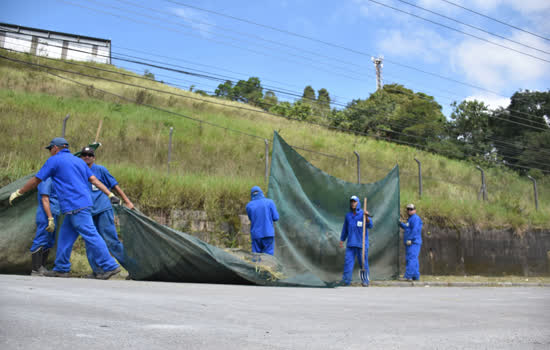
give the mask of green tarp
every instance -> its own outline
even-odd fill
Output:
[[[374,216],[374,225],[370,238],[371,246],[369,259],[371,266],[371,279],[388,279],[396,277],[398,272],[398,255],[399,179],[397,167],[379,182],[372,184],[353,184],[334,178],[311,165],[275,134],[273,148],[270,182],[268,195],[276,202],[281,218],[276,225],[276,248],[275,257],[262,254],[254,254],[237,249],[223,249],[210,245],[191,235],[177,231],[157,223],[139,212],[119,206],[115,207],[119,221],[119,233],[125,249],[125,267],[133,279],[184,282],[250,284],[280,286],[330,287],[340,280],[343,266],[344,249],[338,247],[339,236],[351,195],[368,196],[369,210]],[[28,251],[34,235],[37,200],[35,191],[17,199],[14,206],[8,206],[9,195],[24,184],[29,176],[0,189],[0,273],[30,273],[30,255]]]
[[[344,262],[344,249],[339,248],[339,241],[345,215],[349,209],[349,198],[353,195],[357,195],[363,204],[363,197],[368,198],[367,208],[373,216],[374,227],[370,231],[369,240],[370,244],[369,257],[370,274],[371,280],[385,280],[398,277],[399,229],[397,223],[399,219],[399,171],[397,166],[382,180],[369,184],[361,184],[351,183],[335,178],[315,167],[307,161],[275,133],[274,137],[268,197],[274,200],[281,218],[276,227],[276,247],[275,254],[289,272],[296,274],[310,272],[325,281],[336,281],[341,280]],[[354,273],[355,282],[359,282],[358,273]],[[355,173],[356,168],[351,165],[349,171]]]

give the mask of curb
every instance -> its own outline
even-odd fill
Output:
[[[372,286],[387,287],[550,287],[550,283],[536,282],[527,283],[515,282],[424,282],[414,281],[410,282],[402,281],[373,281],[370,283]]]

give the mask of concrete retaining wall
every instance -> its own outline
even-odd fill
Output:
[[[531,230],[526,232],[520,237],[511,230],[480,230],[473,228],[441,228],[429,225],[424,225],[423,232],[423,244],[420,255],[420,262],[421,274],[438,275],[490,275],[494,276],[511,275],[550,275],[550,230]],[[246,249],[250,249],[250,222],[246,215],[236,215],[230,218],[222,218],[216,221],[209,219],[206,212],[202,211],[172,209],[169,213],[165,211],[147,213],[157,222],[194,235],[206,242],[215,245],[226,246],[228,242]],[[400,244],[400,271],[404,273],[405,253],[404,246]],[[403,233],[401,229],[401,242]]]
[[[423,243],[419,259],[420,261],[421,274],[438,275],[444,274],[463,275],[491,275],[495,276],[510,275],[550,275],[550,230],[531,230],[526,232],[520,237],[511,230],[485,230],[481,231],[474,228],[459,228],[455,229],[441,228],[425,225],[423,229]],[[401,271],[404,272],[405,250],[403,244],[400,250]]]

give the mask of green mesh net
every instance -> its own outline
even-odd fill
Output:
[[[121,206],[115,206],[119,222],[119,234],[125,249],[125,267],[133,279],[182,282],[246,284],[277,286],[330,287],[340,280],[344,261],[344,249],[338,247],[340,233],[351,195],[368,198],[369,210],[374,217],[374,227],[370,233],[370,247],[369,256],[371,279],[394,279],[398,273],[399,176],[397,167],[379,182],[371,184],[353,184],[335,178],[314,167],[289,146],[276,132],[274,137],[270,180],[268,196],[275,201],[281,218],[276,225],[276,245],[275,256],[256,254],[237,249],[224,249],[207,244],[196,237],[159,224],[136,210],[130,210]],[[14,206],[8,206],[9,195],[30,179],[30,175],[0,189],[0,273],[30,273],[30,255],[28,251],[34,237],[37,202],[35,191],[17,199]]]

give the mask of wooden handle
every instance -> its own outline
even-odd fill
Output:
[[[363,228],[362,251],[362,268],[364,271],[365,253],[365,245],[366,227],[366,218],[364,214],[363,216]],[[367,202],[367,198],[365,196],[364,201],[364,211],[366,211]]]
[[[97,130],[95,139],[94,143],[97,143],[99,138],[99,135],[102,127],[103,119],[101,119],[99,123],[98,129]]]

